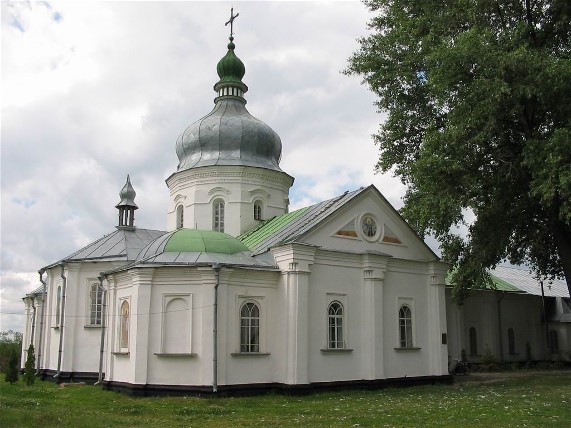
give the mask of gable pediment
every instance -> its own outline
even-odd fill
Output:
[[[297,239],[298,241],[337,251],[359,252],[378,251],[395,257],[414,260],[429,260],[437,258],[427,245],[419,238],[405,221],[375,187],[371,186],[315,225],[306,233]]]

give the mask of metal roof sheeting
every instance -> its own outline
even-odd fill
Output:
[[[541,295],[541,286],[539,282],[528,269],[520,267],[513,267],[499,266],[489,272],[495,280],[499,280],[510,285],[518,290],[528,294],[537,295]],[[546,297],[570,297],[567,285],[565,281],[560,279],[556,279],[552,281],[548,280],[544,280],[544,293]]]
[[[365,188],[361,188],[351,192],[346,192],[339,196],[299,210],[279,216],[265,222],[257,228],[238,237],[244,244],[250,248],[254,255],[260,254],[265,252],[270,248],[279,244],[292,242],[318,224],[350,200],[365,190]]]
[[[135,260],[140,251],[152,241],[166,233],[165,231],[134,228],[135,229],[118,229],[111,233],[102,237],[57,262],[45,267],[44,269],[50,268],[64,262],[75,262],[91,260],[107,260],[128,261]]]

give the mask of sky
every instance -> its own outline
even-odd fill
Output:
[[[226,53],[230,28],[224,26],[232,6],[239,15],[234,24],[235,52],[247,69],[243,80],[250,89],[245,95],[249,112],[272,127],[280,135],[283,147],[281,169],[296,178],[289,196],[293,210],[373,183],[398,210],[406,188],[390,174],[374,174],[378,151],[372,138],[384,116],[374,107],[375,98],[356,76],[343,75],[349,57],[359,46],[357,39],[366,35],[371,13],[359,1],[311,2],[278,1],[274,2],[27,2],[1,1],[1,247],[0,330],[23,331],[24,315],[22,296],[40,286],[38,270],[65,257],[85,245],[116,229],[118,194],[129,174],[137,195],[136,226],[165,230],[168,195],[165,179],[176,170],[175,141],[185,128],[211,111],[217,83],[216,64]]]

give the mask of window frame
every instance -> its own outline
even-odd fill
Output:
[[[59,328],[60,326],[61,318],[61,314],[62,292],[62,285],[58,284],[56,288],[55,305],[55,328]]]
[[[184,206],[181,204],[177,205],[175,212],[176,214],[176,229],[179,229],[184,228]]]
[[[477,331],[476,327],[472,326],[471,326],[468,331],[469,353],[470,356],[475,356],[479,355],[478,352],[478,344]]]
[[[327,307],[327,350],[337,350],[346,349],[345,338],[345,308],[342,302],[338,300],[332,300]],[[333,309],[334,305],[337,308]]]
[[[88,295],[88,313],[87,326],[99,327],[102,325],[103,309],[103,295],[104,291],[103,288],[99,282],[94,280],[90,280],[92,281],[88,281],[88,285],[87,289]],[[95,294],[94,291],[94,286],[95,288]]]
[[[398,316],[398,324],[399,332],[398,336],[399,344],[399,348],[404,349],[411,349],[415,347],[414,343],[413,322],[413,311],[410,304],[406,303],[402,303],[399,307]],[[404,312],[408,310],[408,314]]]
[[[239,317],[239,354],[256,354],[261,352],[261,317],[262,313],[261,306],[257,301],[249,299],[244,301],[240,304],[238,313]],[[252,310],[249,311],[249,314],[244,315],[243,311],[245,307],[255,308],[257,311],[257,316],[252,315]],[[255,333],[251,334],[253,330]]]
[[[559,343],[559,335],[557,330],[552,329],[548,331],[548,336],[549,352],[552,354],[557,354],[560,352]]]
[[[215,198],[212,203],[212,230],[224,233],[225,227],[225,208],[226,202],[221,198]]]
[[[254,200],[253,210],[253,214],[254,220],[258,221],[262,221],[263,213],[263,205],[261,201],[260,200],[256,200],[255,202]]]
[[[515,338],[515,334],[514,329],[510,327],[507,331],[508,345],[508,355],[516,355]]]

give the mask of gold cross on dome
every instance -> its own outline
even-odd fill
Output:
[[[229,23],[231,27],[230,33],[230,37],[234,36],[233,35],[233,22],[239,15],[239,13],[238,12],[235,16],[233,13],[233,6],[231,9],[231,13],[230,20],[224,24],[226,27]]]

